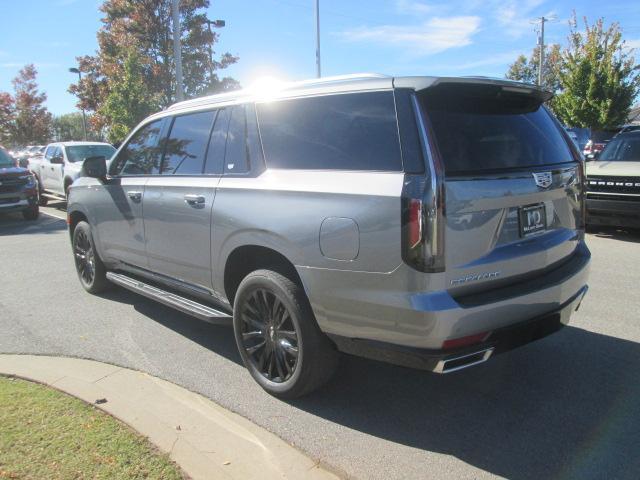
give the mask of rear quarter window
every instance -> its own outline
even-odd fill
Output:
[[[365,92],[360,93],[321,96],[261,103],[257,105],[258,119],[266,163],[269,168],[292,169],[398,171],[402,170],[393,92]]]

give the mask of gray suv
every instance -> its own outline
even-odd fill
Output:
[[[324,384],[336,369],[340,351],[444,374],[482,363],[494,355],[545,336],[567,324],[586,292],[590,254],[584,242],[584,183],[582,159],[573,142],[543,104],[552,95],[531,85],[481,78],[394,77],[363,75],[287,84],[269,91],[247,90],[181,102],[144,120],[120,147],[107,170],[104,158],[96,157],[84,161],[83,176],[70,187],[68,221],[78,275],[85,290],[96,293],[114,283],[206,321],[232,323],[240,354],[251,375],[267,392],[285,399],[303,395]]]

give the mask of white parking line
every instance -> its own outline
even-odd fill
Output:
[[[66,222],[67,219],[66,216],[62,217],[62,216],[55,215],[51,213],[45,211],[41,209],[40,208],[40,213],[41,213],[48,216],[53,217],[57,219],[62,220]]]

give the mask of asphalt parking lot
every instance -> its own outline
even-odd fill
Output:
[[[292,402],[279,401],[262,392],[241,365],[231,328],[209,325],[118,288],[99,297],[86,294],[76,279],[65,222],[45,214],[36,222],[25,222],[19,215],[0,218],[1,286],[0,291],[0,352],[63,355],[94,359],[144,371],[198,392],[266,428],[344,476],[362,479],[508,478],[513,479],[597,479],[602,478],[639,479],[640,470],[640,233],[611,229],[593,231],[587,238],[593,257],[589,293],[569,327],[551,337],[496,358],[479,367],[441,376],[345,356],[335,381],[315,395]],[[64,219],[63,205],[54,204],[42,210]]]

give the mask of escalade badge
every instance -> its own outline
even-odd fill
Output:
[[[532,174],[534,178],[535,182],[537,186],[543,188],[547,188],[551,185],[552,181],[552,173],[550,172],[537,172],[539,173],[534,173]]]

